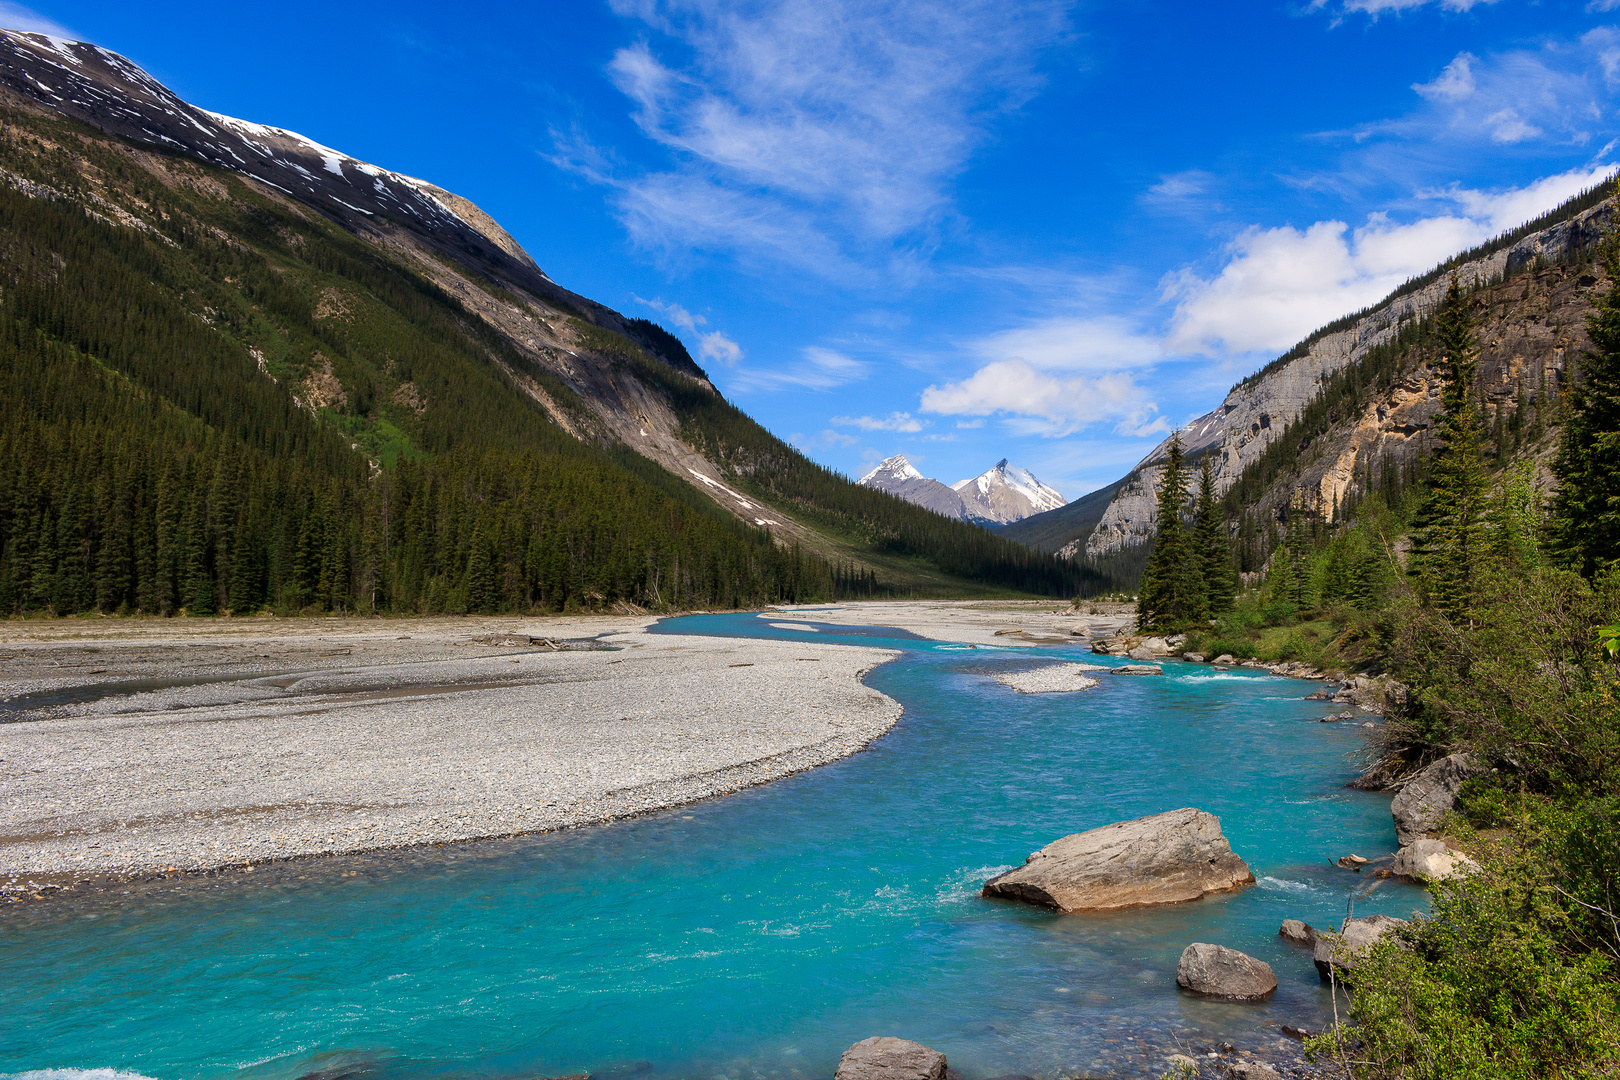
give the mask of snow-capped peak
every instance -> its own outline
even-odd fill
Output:
[[[866,484],[875,478],[881,477],[896,480],[923,479],[922,474],[915,469],[904,455],[900,454],[886,459],[859,480],[860,484]]]
[[[957,482],[951,487],[989,520],[1001,522],[1013,521],[1065,505],[1067,500],[1056,490],[1041,483],[1030,471],[1011,465],[1005,458],[981,475]]]

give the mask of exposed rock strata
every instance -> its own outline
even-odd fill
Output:
[[[1065,836],[1031,854],[1023,866],[988,881],[982,892],[988,897],[1015,899],[1068,912],[1106,910],[1144,905],[1186,902],[1211,893],[1233,891],[1256,881],[1247,864],[1233,852],[1214,815],[1189,807]]]
[[[1258,458],[1307,407],[1334,374],[1396,335],[1404,321],[1435,311],[1450,284],[1447,274],[1416,291],[1393,299],[1341,331],[1318,337],[1304,354],[1248,384],[1235,387],[1218,408],[1189,423],[1181,433],[1188,453],[1209,452],[1218,493],[1228,490],[1247,465]],[[1479,387],[1490,408],[1511,405],[1522,389],[1531,399],[1557,392],[1567,376],[1569,362],[1585,345],[1584,318],[1590,291],[1601,284],[1601,271],[1581,272],[1555,265],[1514,279],[1503,300],[1480,313]],[[1377,400],[1371,402],[1332,438],[1332,451],[1313,462],[1294,486],[1314,512],[1330,514],[1369,463],[1389,453],[1401,459],[1425,443],[1440,405],[1438,372],[1421,364]],[[1153,536],[1158,484],[1168,446],[1167,438],[1134,468],[1090,534],[1060,549],[1061,555],[1099,557],[1145,542]],[[1494,280],[1508,270],[1532,266],[1539,259],[1557,259],[1599,239],[1613,216],[1613,202],[1606,202],[1456,269],[1463,282]]]

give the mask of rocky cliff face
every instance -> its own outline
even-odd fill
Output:
[[[1391,339],[1405,322],[1436,310],[1450,282],[1448,273],[1415,290],[1394,295],[1346,328],[1311,338],[1304,353],[1233,389],[1218,408],[1188,425],[1182,439],[1190,454],[1211,453],[1217,489],[1222,494],[1304,411],[1333,375]],[[1481,387],[1492,401],[1559,383],[1569,356],[1577,355],[1585,308],[1557,269],[1513,277],[1506,291],[1529,289],[1515,304],[1504,297],[1481,307]],[[1438,385],[1432,370],[1415,370],[1388,398],[1370,403],[1353,439],[1310,477],[1312,509],[1331,508],[1349,486],[1357,465],[1388,451],[1404,457],[1417,447],[1438,407]],[[1146,542],[1153,534],[1158,480],[1169,443],[1168,438],[1138,464],[1088,536],[1077,537],[1059,552],[1066,556],[1102,557]],[[1599,239],[1613,218],[1612,199],[1456,269],[1462,282],[1489,282],[1539,262],[1559,260]]]

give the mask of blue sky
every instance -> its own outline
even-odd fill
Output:
[[[726,396],[818,460],[857,476],[879,458],[904,451],[924,473],[952,483],[1009,456],[1073,499],[1120,476],[1172,426],[1216,405],[1230,385],[1327,320],[1364,305],[1445,256],[1531,217],[1596,180],[1620,154],[1620,0],[1328,0],[1249,4],[808,0],[532,3],[101,3],[0,4],[0,24],[59,31],[124,53],[198,106],[299,132],[384,167],[427,178],[474,200],[504,224],[558,282],[628,313],[657,319],[680,334]]]

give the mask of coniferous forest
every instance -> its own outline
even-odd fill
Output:
[[[427,279],[361,239],[233,176],[177,158],[133,160],[121,145],[70,121],[6,112],[0,146],[0,303],[0,613],[494,612],[596,607],[624,601],[655,608],[731,607],[896,591],[867,565],[802,549],[730,514],[655,463],[598,433],[589,404]],[[1084,591],[1088,576],[1068,564],[864,488],[808,462],[715,395],[677,338],[644,319],[626,324],[660,353],[569,315],[579,345],[627,366],[674,404],[689,442],[721,452],[715,434],[741,432],[788,467],[767,485],[775,499],[812,525],[836,529],[849,550],[880,552],[965,582],[1056,596]],[[88,208],[115,209],[99,192],[115,193],[142,212],[136,223]],[[542,397],[571,427],[567,432],[535,402]]]

